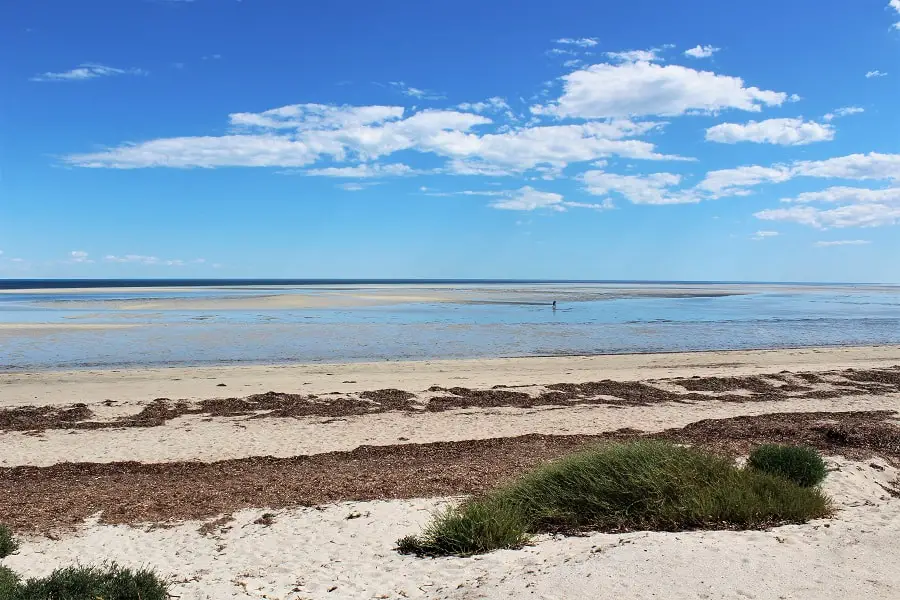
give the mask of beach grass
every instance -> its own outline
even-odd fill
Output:
[[[23,581],[10,570],[0,567],[0,600],[166,600],[168,596],[168,585],[151,570],[142,569],[134,570],[122,567],[113,562],[99,567],[87,566],[76,566],[57,569],[45,578],[34,578]]]
[[[419,536],[409,536],[398,541],[398,551],[420,555],[473,555],[503,548],[516,548],[528,543],[531,533],[575,533],[583,531],[623,532],[638,530],[676,531],[698,529],[757,529],[787,523],[800,523],[831,514],[831,501],[816,487],[802,487],[786,478],[751,468],[737,468],[732,460],[701,450],[653,441],[616,444],[572,455],[534,470],[515,481],[438,514]]]
[[[11,531],[7,526],[0,524],[0,558],[4,558],[16,552],[19,546],[18,542],[14,537]]]
[[[12,570],[7,567],[0,565],[0,600],[7,600],[15,598],[14,594],[16,593],[19,587],[19,578]]]
[[[812,448],[774,444],[766,444],[755,449],[749,456],[748,465],[756,470],[784,477],[803,487],[808,487],[817,485],[823,481],[827,473],[827,467],[820,454]]]

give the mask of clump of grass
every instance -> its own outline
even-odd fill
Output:
[[[817,485],[823,481],[827,472],[826,465],[822,457],[816,450],[807,447],[789,446],[774,444],[768,444],[756,448],[751,454],[748,461],[748,466],[763,472],[784,477],[803,487],[809,487]]]
[[[468,555],[488,552],[495,549],[518,548],[528,542],[527,524],[516,506],[505,503],[502,498],[487,497],[483,499],[466,503],[459,507],[452,507],[437,515],[430,525],[418,536],[407,536],[396,542],[399,552],[421,555]]]
[[[0,558],[4,558],[16,552],[19,547],[19,543],[14,537],[11,531],[7,526],[0,524]]]
[[[633,530],[752,529],[784,523],[802,522],[830,514],[830,502],[818,489],[800,487],[788,479],[751,469],[739,469],[728,459],[700,450],[659,442],[643,442],[615,445],[574,455],[533,471],[517,481],[437,515],[421,535],[404,538],[397,543],[399,551],[424,555],[471,555],[501,548],[515,548],[527,542],[529,533],[552,532],[571,533],[587,530],[618,532]]]
[[[9,599],[13,599],[19,587],[19,578],[13,571],[6,567],[0,565],[0,599],[6,600]]]
[[[45,578],[31,579],[21,583],[10,570],[5,574],[0,571],[0,597],[4,600],[92,600],[100,598],[104,600],[166,600],[168,596],[168,585],[152,571],[143,569],[134,571],[112,563],[99,567],[79,566],[57,569]]]

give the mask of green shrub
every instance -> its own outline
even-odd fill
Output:
[[[815,486],[823,481],[826,475],[826,464],[818,452],[811,448],[771,444],[757,447],[751,454],[748,461],[749,466],[759,471],[785,477],[803,487]]]
[[[6,567],[0,565],[0,600],[6,600],[15,598],[15,593],[17,592],[19,584],[19,578],[13,571]]]
[[[9,528],[4,525],[0,524],[0,558],[4,558],[12,554],[18,550],[19,545],[17,540],[13,536]]]
[[[637,442],[632,444],[613,445],[571,456],[537,469],[514,482],[438,515],[419,537],[406,537],[397,544],[400,551],[429,555],[445,554],[466,555],[519,546],[527,541],[529,533],[552,532],[572,533],[585,530],[616,532],[634,530],[743,529],[762,528],[777,524],[802,522],[830,514],[830,501],[817,489],[802,488],[787,479],[751,469],[740,470],[729,460],[704,451],[658,442]]]
[[[152,571],[143,569],[134,571],[112,563],[99,567],[74,566],[55,570],[48,577],[37,579],[30,579],[18,586],[11,596],[0,596],[1,600],[93,600],[97,599],[108,600],[164,600],[168,598],[168,585]]]
[[[522,547],[528,540],[525,521],[515,507],[488,498],[483,500],[466,503],[459,507],[449,508],[435,517],[432,523],[418,536],[407,536],[397,541],[397,548],[402,553],[411,553],[419,555],[468,555],[488,552],[495,549]]]

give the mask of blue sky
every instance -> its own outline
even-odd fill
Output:
[[[900,0],[763,0],[737,3],[714,0],[602,2],[589,1],[305,2],[266,0],[21,0],[6,2],[0,12],[4,66],[0,73],[0,277],[393,277],[755,280],[900,282]]]

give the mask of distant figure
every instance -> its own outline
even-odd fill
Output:
[[[554,300],[552,303],[552,309],[555,311],[557,308],[557,302]]]

